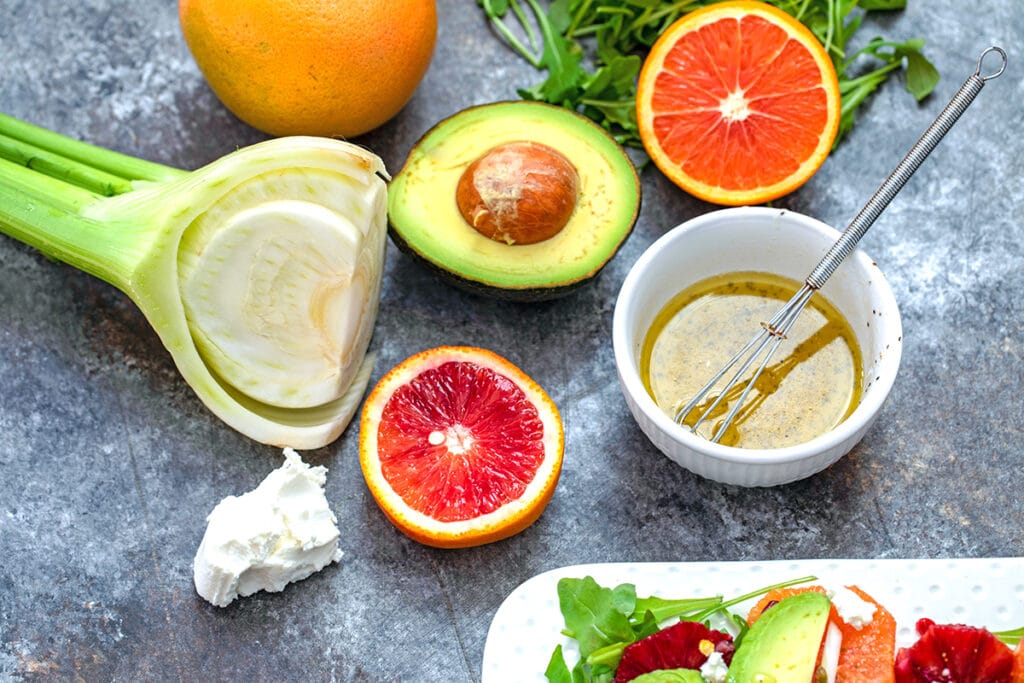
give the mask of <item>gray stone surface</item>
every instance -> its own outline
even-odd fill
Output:
[[[903,313],[904,366],[877,424],[849,457],[809,480],[777,488],[748,490],[708,482],[674,465],[647,441],[629,415],[616,383],[610,337],[613,302],[629,265],[670,226],[714,208],[683,195],[653,168],[643,171],[644,207],[634,234],[599,279],[566,300],[512,307],[453,290],[390,246],[375,347],[380,355],[375,378],[416,350],[447,343],[482,345],[511,358],[545,387],[562,410],[567,431],[564,473],[551,504],[538,522],[513,539],[476,549],[443,552],[421,546],[393,530],[369,496],[358,468],[356,428],[306,459],[330,467],[327,492],[342,527],[343,562],[280,594],[250,596],[226,609],[213,608],[194,594],[190,567],[208,513],[222,497],[251,489],[281,461],[279,450],[250,442],[212,417],[176,373],[169,356],[134,305],[115,289],[0,237],[0,680],[207,680],[476,681],[490,619],[507,593],[538,572],[573,563],[797,558],[1017,556],[1024,546],[1024,362],[1024,142],[1024,53],[1024,6],[1017,0],[948,1],[911,0],[909,9],[865,26],[862,35],[923,36],[943,78],[936,94],[919,106],[893,81],[868,102],[852,135],[804,188],[777,203],[842,227],[971,71],[980,50],[995,42],[1009,51],[1009,73],[992,83],[867,237],[864,246],[890,277]],[[83,2],[0,0],[0,110],[86,141],[189,169],[264,137],[227,113],[205,85],[180,36],[174,2],[91,0]],[[440,28],[434,61],[416,96],[397,118],[361,140],[397,171],[415,140],[436,121],[469,105],[510,98],[538,77],[502,47],[470,0],[439,0]]]

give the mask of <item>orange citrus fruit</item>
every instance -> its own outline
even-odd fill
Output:
[[[437,27],[435,0],[179,0],[179,17],[185,39],[207,82],[226,107],[248,124],[271,135],[314,135],[351,137],[367,132],[393,117],[409,101],[431,62]]]
[[[856,586],[847,586],[850,590],[857,594],[861,599],[875,606],[875,611],[870,622],[859,628],[852,626],[840,619],[838,625],[842,634],[842,641],[836,676],[836,683],[860,683],[869,681],[873,683],[893,683],[895,676],[893,665],[896,652],[896,621],[890,612],[872,597]]]
[[[361,467],[370,492],[388,519],[405,534],[426,545],[449,548],[474,546],[506,538],[526,528],[538,518],[552,496],[561,470],[565,437],[559,412],[547,394],[519,368],[495,353],[480,348],[444,346],[417,353],[388,372],[369,394],[362,412],[359,441]]]
[[[826,159],[837,133],[840,117],[840,96],[835,68],[825,49],[806,27],[790,15],[765,3],[738,0],[711,5],[681,17],[660,36],[645,59],[637,85],[637,114],[640,138],[653,161],[670,180],[696,197],[718,204],[739,205],[762,203],[791,192],[807,181]]]

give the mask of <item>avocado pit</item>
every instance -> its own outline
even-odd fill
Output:
[[[456,202],[463,219],[479,233],[490,239],[510,245],[537,243],[556,235],[569,221],[578,203],[580,179],[576,168],[563,154],[544,144],[528,141],[513,141],[493,147],[468,166],[461,176],[456,188]]]

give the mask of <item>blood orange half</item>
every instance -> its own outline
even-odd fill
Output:
[[[738,205],[762,203],[791,192],[808,180],[825,160],[834,141],[840,120],[840,96],[837,77],[830,57],[812,33],[792,16],[767,4],[746,0],[717,3],[683,16],[662,34],[646,57],[637,85],[637,114],[640,137],[652,160],[673,182],[696,197],[719,204]]]
[[[561,468],[565,436],[558,410],[546,393],[519,368],[491,351],[470,347],[439,347],[413,355],[387,373],[370,393],[363,410],[360,428],[360,460],[367,486],[387,518],[404,533],[423,544],[448,548],[474,546],[503,539],[524,529],[537,519],[552,496]]]

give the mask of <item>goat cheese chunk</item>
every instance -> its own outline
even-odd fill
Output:
[[[338,548],[339,531],[336,518],[330,509],[324,493],[327,469],[323,466],[309,467],[292,448],[284,448],[285,462],[280,468],[270,473],[257,488],[240,496],[229,496],[220,502],[209,515],[207,528],[194,560],[194,582],[198,594],[216,606],[225,607],[237,597],[250,595],[258,591],[279,592],[290,583],[304,579],[331,563],[339,561],[343,553]]]
[[[859,630],[872,622],[876,609],[875,605],[864,600],[849,588],[839,587],[829,592],[829,596],[838,614],[843,621],[855,629]]]
[[[728,667],[724,661],[723,655],[717,651],[712,651],[704,663],[700,668],[700,675],[706,683],[726,683],[728,675]]]

